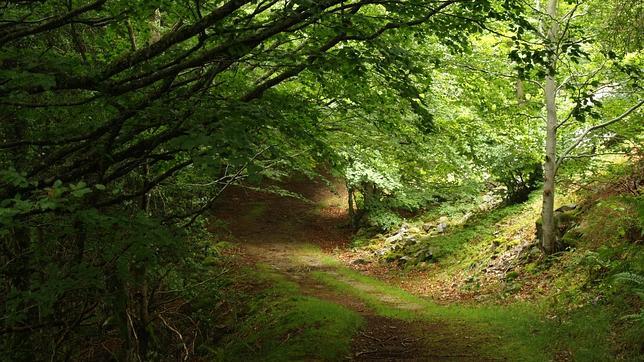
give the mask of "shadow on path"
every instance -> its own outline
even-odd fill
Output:
[[[313,273],[324,273],[351,289],[368,295],[387,307],[410,313],[419,312],[425,307],[385,293],[370,285],[338,272],[336,262],[329,262],[330,256],[321,252],[346,247],[351,238],[351,231],[347,228],[346,191],[342,185],[333,185],[334,191],[321,184],[308,181],[289,182],[287,190],[301,194],[310,201],[236,188],[228,191],[216,207],[213,216],[218,220],[212,223],[211,230],[242,245],[249,262],[266,264],[290,280],[298,284],[303,294],[336,303],[359,313],[365,320],[364,326],[353,339],[351,355],[346,359],[369,361],[379,360],[394,361],[478,361],[495,360],[478,352],[476,336],[468,336],[468,329],[460,323],[449,323],[442,321],[403,320],[379,315],[360,298],[350,293],[340,292],[314,277]]]

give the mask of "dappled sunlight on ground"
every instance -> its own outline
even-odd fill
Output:
[[[290,182],[284,189],[302,195],[303,199],[253,191],[238,187],[229,189],[221,198],[221,202],[215,205],[210,230],[223,237],[231,237],[238,241],[251,244],[264,243],[306,242],[318,245],[326,250],[345,246],[351,238],[351,231],[348,227],[348,215],[345,207],[346,191],[343,185],[335,184],[332,190],[322,183],[307,181]]]
[[[262,265],[296,283],[303,294],[341,305],[360,314],[365,320],[364,326],[354,338],[350,360],[415,360],[438,361],[446,360],[473,361],[498,360],[478,350],[487,336],[475,332],[462,323],[436,320],[420,320],[428,307],[423,300],[413,300],[390,292],[357,275],[353,275],[334,254],[345,250],[351,239],[352,231],[347,227],[346,192],[341,185],[335,185],[336,190],[332,191],[318,183],[305,181],[289,183],[287,189],[300,194],[310,201],[271,194],[264,194],[240,188],[231,189],[214,210],[210,230],[221,240],[234,241],[240,246],[242,258],[250,264]]]

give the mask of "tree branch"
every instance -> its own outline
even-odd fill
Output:
[[[22,30],[11,29],[0,36],[0,44],[4,44],[27,36],[55,29],[66,25],[77,16],[92,10],[100,9],[105,4],[107,0],[98,0],[94,2],[78,8],[58,17],[48,22],[38,26],[32,27]]]
[[[644,100],[640,100],[640,101],[626,111],[620,115],[610,120],[600,124],[591,127],[587,129],[576,139],[574,143],[565,150],[558,158],[556,162],[555,171],[559,168],[564,159],[568,158],[568,155],[577,147],[582,143],[588,134],[599,129],[604,128],[613,124],[625,118],[644,104]]]

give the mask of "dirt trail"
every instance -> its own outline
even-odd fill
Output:
[[[347,360],[426,361],[475,361],[490,360],[477,353],[475,347],[463,333],[462,328],[440,322],[409,321],[379,316],[359,298],[335,291],[312,277],[311,272],[323,272],[348,285],[377,299],[380,303],[396,309],[414,312],[423,308],[423,306],[405,301],[397,297],[379,292],[372,286],[339,274],[331,267],[324,263],[319,252],[311,251],[310,244],[317,245],[327,251],[336,248],[344,248],[350,239],[350,230],[341,226],[347,222],[345,203],[346,194],[341,186],[335,185],[337,192],[333,192],[323,185],[303,181],[289,183],[288,189],[301,194],[313,202],[238,189],[230,190],[217,207],[216,217],[225,223],[214,228],[240,243],[246,252],[246,256],[254,262],[266,264],[298,284],[303,294],[337,303],[361,314],[366,322],[362,330],[354,337],[351,354]]]

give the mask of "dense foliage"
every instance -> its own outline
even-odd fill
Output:
[[[118,359],[153,356],[177,330],[163,317],[175,300],[190,301],[192,279],[199,276],[195,263],[203,254],[205,238],[197,232],[203,215],[224,188],[243,179],[256,184],[263,177],[279,177],[286,171],[311,172],[319,160],[351,164],[335,146],[330,134],[350,130],[346,124],[335,128],[330,121],[345,123],[344,117],[356,113],[355,127],[373,131],[380,127],[409,128],[400,135],[419,133],[414,123],[427,124],[429,117],[415,88],[399,77],[410,72],[414,51],[390,45],[402,40],[418,46],[431,34],[450,42],[464,42],[467,31],[478,29],[463,17],[481,18],[501,16],[486,1],[406,1],[382,3],[378,1],[259,1],[133,2],[98,0],[84,1],[5,2],[0,20],[1,105],[2,269],[3,348],[11,359],[98,357],[108,352]],[[380,107],[383,92],[390,116]],[[270,89],[297,76],[298,81]],[[187,319],[196,311],[180,310]]]
[[[543,45],[530,4],[519,1],[233,0],[193,1],[48,0],[35,2],[8,1],[0,5],[0,293],[2,347],[8,359],[153,359],[160,354],[186,356],[183,330],[196,330],[190,344],[200,346],[212,339],[208,303],[218,301],[217,282],[202,284],[200,280],[216,280],[218,273],[202,265],[215,254],[204,231],[207,213],[226,188],[239,183],[267,189],[263,179],[282,179],[295,172],[315,177],[321,169],[330,169],[348,185],[354,225],[369,224],[385,229],[397,226],[402,211],[415,211],[444,200],[496,190],[510,203],[524,201],[540,180],[543,144],[538,82],[543,72]],[[582,5],[590,12],[609,13],[619,37],[613,38],[591,19],[572,25],[561,48],[569,58],[560,103],[569,114],[560,137],[585,151],[561,156],[584,161],[586,153],[631,153],[641,139],[641,123],[616,123],[589,141],[582,140],[585,124],[617,116],[641,98],[641,34],[622,24],[641,15],[641,3],[591,1]],[[572,178],[597,164],[579,161],[565,170]],[[584,29],[592,29],[594,38],[585,37]]]

